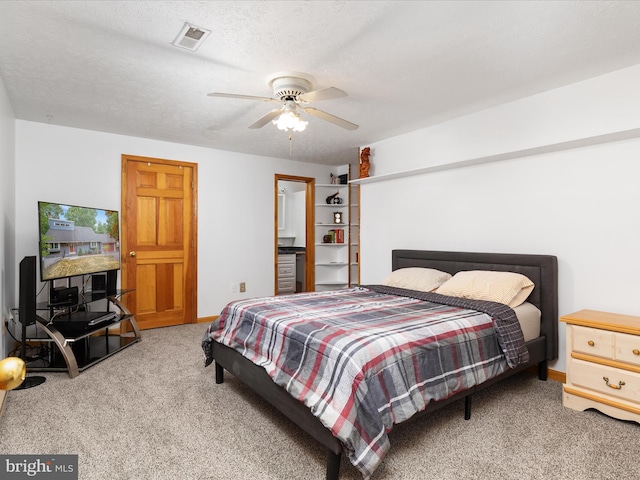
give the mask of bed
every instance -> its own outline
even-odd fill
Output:
[[[343,390],[337,388],[328,394],[310,391],[309,383],[297,382],[300,369],[312,376],[321,366],[324,372],[343,372],[350,369],[338,367],[341,362],[352,364],[351,357],[323,358],[321,365],[317,352],[325,346],[324,338],[312,349],[298,341],[279,337],[276,326],[258,334],[258,327],[251,327],[252,333],[241,341],[216,339],[214,333],[221,331],[218,318],[208,329],[202,341],[206,364],[215,362],[216,383],[222,383],[225,369],[253,389],[327,449],[326,479],[339,479],[341,455],[346,452],[350,460],[368,479],[389,448],[386,435],[394,425],[429,412],[455,401],[464,399],[465,418],[470,418],[472,394],[517,372],[535,367],[540,380],[547,380],[547,362],[558,356],[557,258],[549,255],[508,254],[412,250],[393,250],[392,255],[392,271],[417,267],[454,274],[468,271],[515,272],[531,280],[535,286],[525,301],[539,309],[539,335],[524,341],[520,327],[514,327],[515,310],[493,302],[477,302],[385,286],[364,286],[334,293],[329,299],[324,295],[324,303],[340,303],[342,310],[356,310],[361,318],[376,322],[373,310],[401,312],[410,319],[428,310],[438,316],[444,310],[456,312],[456,330],[452,334],[437,329],[438,345],[442,344],[436,357],[439,363],[454,364],[456,373],[433,374],[429,379],[407,387],[407,392],[388,393],[389,385],[380,380],[381,387],[365,386],[366,392],[376,389],[395,399],[383,408],[378,403],[367,410],[369,401],[359,387],[363,382],[358,368],[350,379],[353,384],[351,396],[345,399]],[[289,370],[286,359],[281,362],[283,373],[274,366],[282,352],[278,350],[270,359],[260,354],[267,344],[284,344],[286,340],[288,350],[297,350],[300,358],[307,357],[314,365],[297,364]],[[294,323],[308,329],[303,334],[307,339],[311,330],[318,331],[315,313],[299,314],[307,311],[305,301],[323,293],[291,295],[304,307],[290,306]],[[384,414],[373,421],[381,433],[373,440],[376,430],[359,432],[352,443],[352,433],[343,434],[344,424],[360,425],[369,421],[376,409]],[[261,312],[258,316],[279,318],[272,306],[283,299],[258,299],[251,307]],[[405,358],[392,364],[404,364],[402,372],[427,369],[424,359]],[[464,352],[455,351],[442,339],[464,335]],[[230,303],[219,317],[227,320],[248,301]],[[470,360],[475,369],[459,363],[467,350],[480,351],[480,358]],[[343,417],[327,404],[341,406],[348,404],[350,409]],[[260,339],[253,352],[247,347],[248,336]],[[401,398],[410,397],[410,405],[393,403]],[[366,307],[360,305],[360,296],[368,297]],[[433,393],[424,386],[428,383],[434,383]],[[386,372],[391,368],[385,363],[379,370]],[[450,322],[433,321],[433,325],[444,325]],[[486,318],[490,318],[493,326],[485,326]],[[327,373],[316,382],[325,383]],[[422,321],[412,328],[424,328]],[[369,338],[363,333],[358,333],[360,339]],[[337,320],[343,313],[332,313]],[[368,344],[360,349],[367,352]],[[436,377],[445,379],[435,382]]]

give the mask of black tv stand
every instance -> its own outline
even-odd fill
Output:
[[[51,305],[47,302],[36,304],[37,309],[41,312],[38,316],[38,329],[47,335],[26,339],[32,342],[47,342],[51,344],[48,357],[39,361],[34,365],[29,366],[29,371],[67,371],[71,378],[78,376],[80,372],[141,340],[141,335],[134,316],[121,301],[122,297],[133,290],[117,291],[111,296],[104,292],[88,292],[80,294],[76,303],[72,305]],[[103,319],[92,324],[96,317]],[[111,314],[111,318],[101,318],[107,314]],[[111,305],[115,306],[117,311],[111,311]]]

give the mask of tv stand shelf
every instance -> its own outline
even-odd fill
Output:
[[[67,371],[72,379],[84,370],[141,340],[141,334],[134,316],[121,301],[121,297],[133,290],[117,291],[114,295],[90,293],[80,295],[78,302],[71,305],[50,305],[46,303],[39,303],[36,308],[45,315],[38,315],[38,329],[45,333],[47,337],[41,336],[26,339],[32,342],[50,342],[58,348],[51,348],[47,359],[40,360],[29,367],[31,371]],[[117,310],[115,318],[90,326],[85,321],[90,304],[101,300],[107,300],[105,313],[110,311],[110,305],[115,305]]]

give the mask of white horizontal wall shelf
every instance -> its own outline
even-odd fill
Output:
[[[526,157],[536,155],[577,148],[631,139],[640,137],[640,128],[610,133],[552,144],[498,154],[475,158],[444,164],[436,165],[364,178],[352,180],[348,183],[361,185],[417,175],[425,174],[483,164]]]

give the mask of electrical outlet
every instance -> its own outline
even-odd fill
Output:
[[[230,289],[231,293],[236,293],[237,291],[237,285],[234,283],[233,282],[230,286]]]
[[[241,282],[239,285],[239,291],[242,292],[246,292],[246,284],[245,282]]]

